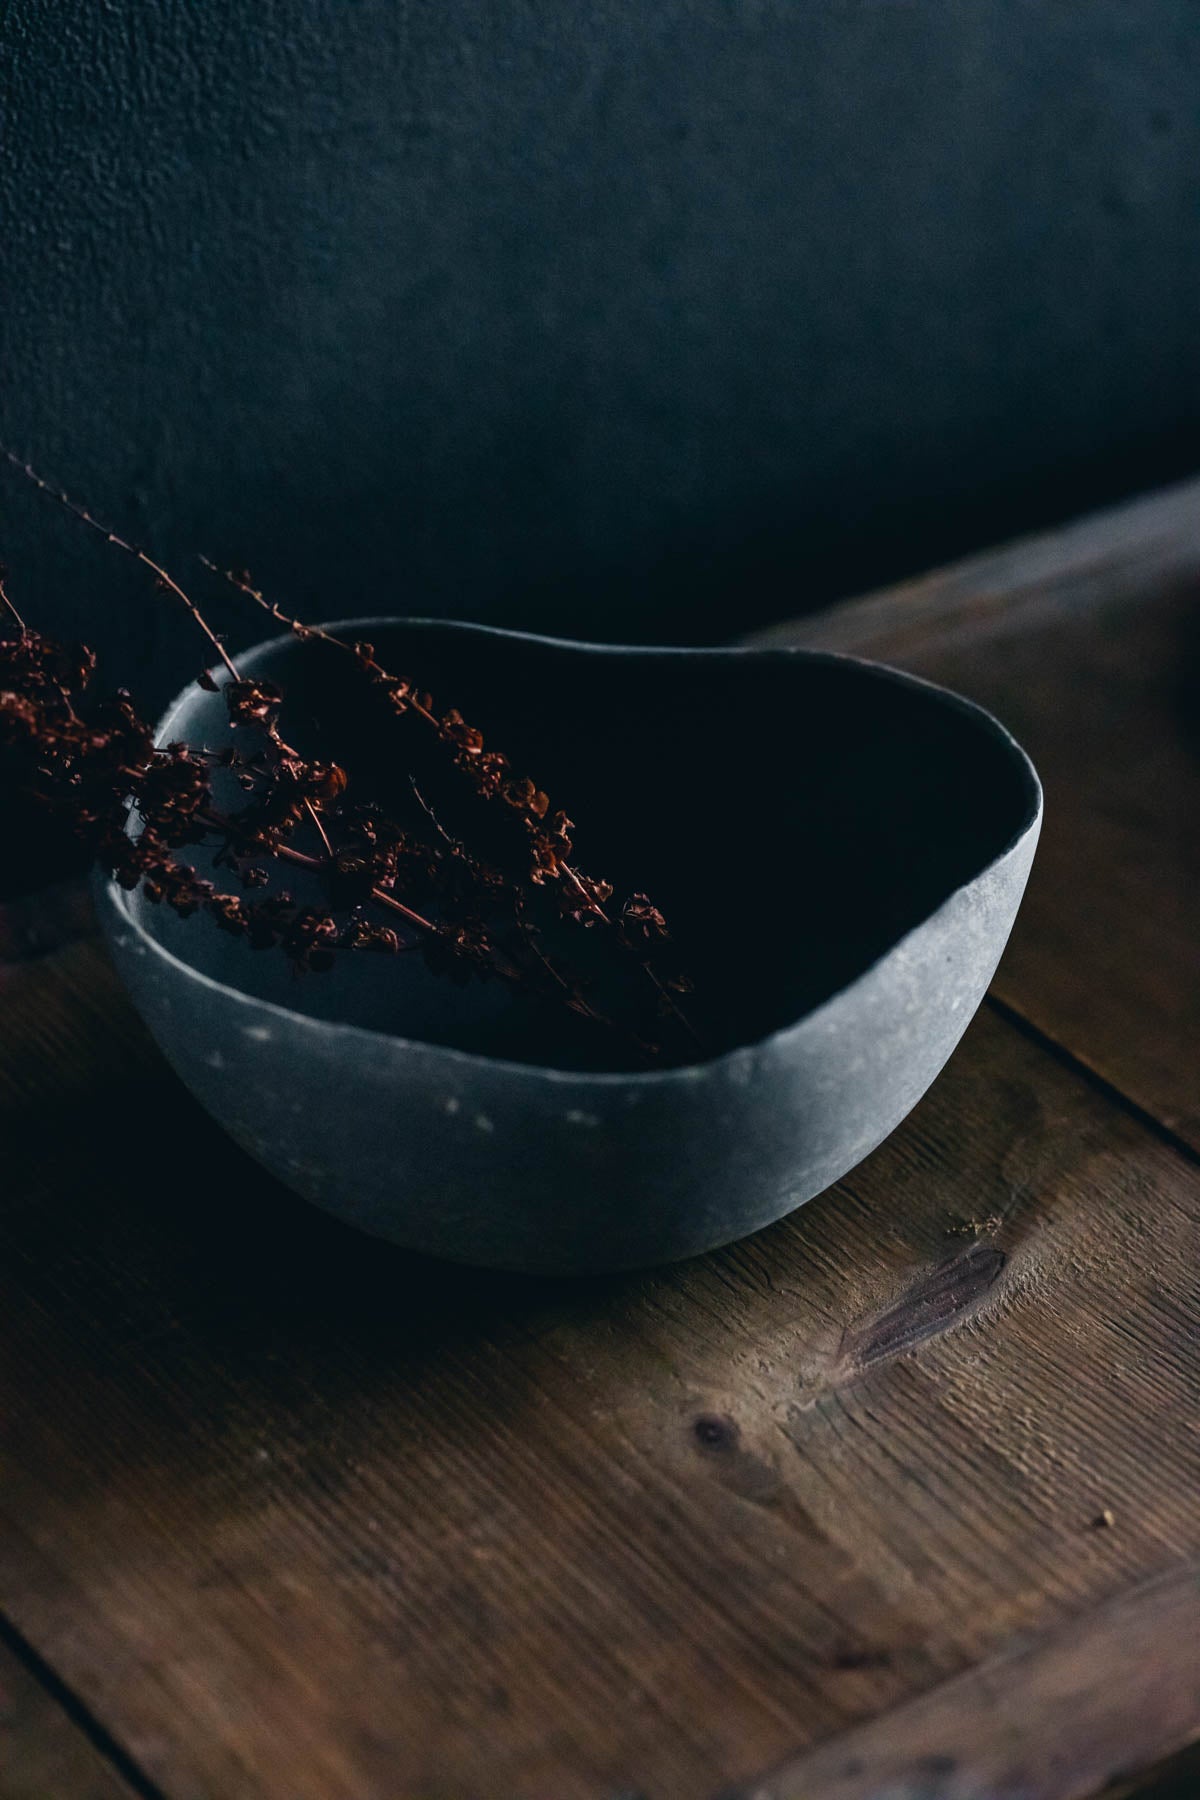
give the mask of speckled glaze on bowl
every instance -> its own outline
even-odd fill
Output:
[[[399,965],[369,957],[370,973],[295,982],[201,920],[185,924],[106,883],[99,903],[112,954],[142,1016],[186,1086],[252,1157],[302,1196],[382,1239],[445,1258],[541,1273],[612,1270],[685,1258],[760,1229],[827,1188],[885,1138],[925,1092],[976,1011],[1004,947],[1025,886],[1041,823],[1041,788],[1029,759],[1002,727],[978,707],[915,678],[848,658],[784,649],[634,649],[563,642],[460,624],[374,619],[337,627],[373,640],[386,664],[415,674],[542,779],[581,821],[580,860],[654,894],[728,997],[729,1048],[691,1065],[647,1071],[571,1066],[571,1053],[523,1037],[520,1018],[443,981],[389,989]],[[225,734],[222,702],[193,686],[165,714],[158,735],[211,743]],[[300,695],[320,650],[285,637],[257,647],[239,661]],[[347,687],[345,719],[362,703]]]

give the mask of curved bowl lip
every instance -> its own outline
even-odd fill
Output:
[[[599,643],[484,625],[478,622],[403,615],[375,615],[322,622],[315,628],[341,634],[383,627],[417,627],[523,642],[571,652],[622,657],[773,660],[796,659],[853,668],[871,678],[907,688],[962,714],[1002,746],[1024,780],[1028,799],[1021,825],[1000,851],[840,989],[796,1019],[759,1038],[698,1061],[664,1069],[578,1071],[484,1055],[347,1022],[323,1020],[232,987],[175,956],[147,930],[132,912],[127,894],[112,879],[99,881],[99,891],[126,930],[133,932],[150,953],[191,981],[235,1004],[286,1022],[289,1026],[371,1046],[383,1042],[477,1072],[492,1071],[533,1083],[572,1084],[593,1088],[626,1086],[647,1087],[682,1082],[743,1061],[790,1037],[861,984],[881,964],[987,872],[1006,860],[1041,822],[1044,792],[1032,760],[1009,731],[985,708],[950,689],[883,663],[838,652],[806,649],[802,646],[720,645],[684,646]],[[155,744],[167,744],[176,716],[200,691],[194,680],[176,694],[154,727]],[[237,655],[240,668],[250,668],[262,657],[297,642],[291,631],[258,641]],[[226,671],[217,663],[208,672],[215,677]]]

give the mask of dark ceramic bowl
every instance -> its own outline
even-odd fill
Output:
[[[650,893],[667,914],[700,981],[717,1053],[690,1065],[636,1072],[597,1062],[566,1013],[560,1030],[499,982],[461,989],[424,971],[419,958],[344,957],[333,975],[294,978],[277,955],[255,954],[202,918],[185,922],[109,885],[100,905],[116,965],[166,1056],[197,1098],[253,1157],[300,1194],[370,1232],[439,1257],[540,1272],[611,1270],[687,1257],[766,1226],[838,1180],[896,1127],[945,1063],[985,993],[1021,901],[1041,822],[1041,789],[1030,760],[997,722],[977,706],[911,677],[850,659],[789,649],[633,649],[560,642],[469,625],[387,620],[340,627],[373,640],[383,663],[413,675],[549,786],[580,824],[576,849],[583,866]],[[292,736],[319,754],[311,685],[321,679],[321,719],[343,762],[396,750],[348,658],[287,636],[256,647],[240,663],[285,685]],[[192,686],[163,717],[159,736],[213,744],[228,740],[222,701]]]

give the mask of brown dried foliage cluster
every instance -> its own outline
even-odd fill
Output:
[[[416,823],[391,817],[369,797],[359,798],[338,762],[305,757],[280,734],[283,693],[269,682],[244,677],[196,606],[166,571],[8,453],[10,461],[110,542],[138,558],[188,609],[224,665],[200,684],[222,696],[232,731],[232,747],[219,751],[177,742],[160,748],[126,690],[104,695],[96,685],[96,659],[86,647],[60,644],[28,628],[0,582],[0,779],[54,814],[121,885],[186,917],[203,913],[254,949],[281,951],[298,971],[328,971],[343,952],[419,953],[429,968],[457,982],[498,978],[616,1035],[647,1063],[702,1047],[682,1005],[691,984],[679,967],[666,921],[647,895],[637,893],[614,905],[612,883],[581,871],[575,859],[573,822],[453,707],[442,711],[416,681],[383,668],[371,643],[345,641],[281,612],[239,575],[226,578],[302,639],[317,637],[345,657],[396,718],[417,721],[457,779],[513,828],[515,856],[486,857],[449,830],[413,781]],[[294,870],[310,897],[302,900],[270,883],[280,869]],[[586,977],[575,964],[569,942],[574,932],[589,933]],[[205,845],[218,882],[199,874],[187,852]],[[612,958],[612,982],[604,981],[605,955]]]

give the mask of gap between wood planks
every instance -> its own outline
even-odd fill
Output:
[[[1162,1762],[1200,1739],[1200,1564],[1189,1563],[1140,1585],[1081,1619],[1001,1654],[794,1759],[774,1774],[722,1794],[718,1800],[1082,1800],[1140,1783],[1139,1774],[1162,1774]],[[1119,1712],[1111,1705],[1114,1687],[1124,1696]]]
[[[3,1613],[0,1613],[0,1658],[20,1667],[45,1700],[30,1721],[29,1708],[20,1706],[20,1693],[10,1700],[4,1690],[8,1683],[0,1682],[0,1751],[10,1731],[18,1735],[17,1747],[0,1765],[0,1794],[9,1799],[8,1781],[20,1778],[19,1800],[28,1792],[31,1800],[86,1800],[110,1800],[127,1800],[168,1800],[159,1787],[146,1776],[137,1763]],[[32,1768],[21,1750],[20,1737],[27,1732],[38,1732],[39,1745],[24,1747],[34,1753]],[[28,1781],[54,1780],[54,1791],[41,1794],[25,1785]],[[111,1785],[101,1775],[97,1766],[112,1773]],[[58,1740],[43,1753],[43,1738]]]
[[[1169,1146],[1193,1166],[1200,1167],[1200,1152],[1173,1128],[1080,1055],[1029,1018],[1020,1008],[990,989],[985,997],[985,1004],[998,1016],[1058,1062],[1080,1076],[1093,1088]]]

